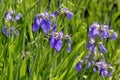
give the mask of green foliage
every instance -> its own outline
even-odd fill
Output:
[[[114,41],[108,41],[107,47],[108,51],[108,53],[104,56],[107,58],[107,62],[112,63],[115,70],[114,74],[110,77],[109,78],[107,77],[103,79],[99,74],[95,73],[91,70],[83,69],[81,72],[77,72],[74,68],[74,67],[79,60],[84,59],[87,53],[86,50],[84,43],[87,42],[87,28],[95,21],[100,22],[98,23],[103,23],[112,25],[112,27],[117,33],[119,37],[120,33],[120,0],[60,0],[62,4],[70,9],[74,14],[73,20],[69,20],[65,18],[61,15],[57,18],[58,29],[56,30],[58,31],[62,30],[64,34],[71,34],[72,40],[72,49],[71,53],[68,53],[66,49],[68,45],[64,44],[63,45],[62,50],[58,53],[50,47],[48,38],[45,37],[43,31],[37,32],[33,33],[31,29],[36,13],[42,13],[46,11],[48,6],[48,0],[0,0],[0,80],[109,80],[119,80],[120,78],[120,46],[120,37],[116,38],[118,39]],[[5,11],[9,9],[16,10],[16,14],[19,12],[23,13],[22,14],[22,20],[13,24],[20,32],[20,33],[19,37],[6,38],[2,33],[2,28],[6,26],[5,24],[4,15]],[[50,14],[58,9],[57,3],[57,0],[51,0],[50,9]],[[29,66],[30,72],[31,73],[28,73],[27,66]],[[28,54],[24,55],[25,52],[28,52]],[[109,23],[111,19],[112,23]],[[18,1],[22,1],[21,3]],[[63,42],[66,43],[66,41]]]

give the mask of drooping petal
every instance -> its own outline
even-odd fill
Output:
[[[41,27],[44,32],[47,33],[50,31],[51,27],[51,23],[49,19],[43,19],[42,22]]]
[[[95,72],[99,69],[98,68],[96,65],[93,69],[94,73]]]
[[[7,28],[5,26],[2,30],[2,33],[7,37],[8,37],[7,30]]]
[[[39,29],[40,25],[41,19],[40,19],[36,17],[35,16],[34,22],[32,28],[33,33],[34,32]]]
[[[55,17],[58,16],[59,12],[57,11],[53,13]]]
[[[114,40],[118,37],[118,36],[116,32],[113,32],[113,34],[111,38],[109,39]]]
[[[17,16],[16,15],[16,20],[20,20],[20,19],[22,16],[21,12],[20,14],[19,12]]]
[[[87,68],[90,68],[91,64],[91,62],[89,60],[87,63]]]
[[[71,40],[68,40],[68,48],[67,49],[69,54],[71,51]]]
[[[106,75],[109,77],[114,73],[114,69],[112,67],[111,71]]]
[[[100,73],[104,79],[105,76],[107,76],[108,72],[106,68],[102,68],[102,66],[100,69]]]
[[[81,71],[82,67],[82,63],[79,61],[75,66],[75,68],[78,72]]]
[[[57,26],[56,22],[52,28],[53,33],[55,31],[56,31]]]
[[[110,37],[110,33],[109,28],[107,25],[101,25],[100,34],[100,36],[102,40],[106,38],[109,38]]]
[[[91,52],[89,52],[86,57],[87,62],[88,61],[91,55]]]
[[[4,18],[7,18],[8,12],[7,10],[4,15]]]
[[[94,43],[95,43],[94,39],[90,39],[88,46],[88,50],[93,51],[93,49],[95,45]]]
[[[102,53],[106,53],[107,51],[102,42],[99,43],[99,48]]]
[[[55,46],[57,42],[56,38],[53,36],[51,36],[50,39],[50,46],[53,48],[55,48]]]
[[[72,18],[74,14],[71,12],[69,11],[68,10],[66,15],[69,20],[72,19]]]
[[[62,41],[61,40],[57,40],[57,42],[55,46],[56,51],[59,52],[61,50],[62,46]]]

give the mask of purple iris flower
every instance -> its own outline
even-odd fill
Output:
[[[50,19],[42,19],[41,27],[44,32],[47,33],[49,32],[52,26]]]
[[[50,42],[49,40],[50,44],[50,46],[55,49],[56,49],[56,52],[59,52],[61,50],[62,46],[62,40],[64,39],[68,39],[68,48],[67,49],[69,54],[71,51],[71,37],[68,35],[63,35],[63,33],[61,32],[54,32],[53,30],[52,35],[50,38]]]
[[[14,12],[15,11],[10,10],[12,11],[8,10],[10,11],[6,11],[4,15],[4,17],[7,21],[8,20],[14,21],[14,15],[15,17]],[[16,20],[19,20],[22,16],[21,12],[20,14],[19,12],[16,17]]]
[[[75,66],[75,68],[78,72],[81,71],[82,67],[82,62],[80,60]]]
[[[45,14],[37,14],[37,15],[34,20],[34,22],[32,28],[33,33],[34,32],[40,28],[41,27],[44,32],[44,33],[48,33],[50,31],[52,27],[52,22],[51,24],[50,18],[53,18],[51,17],[55,18],[55,17],[52,13],[51,15],[47,13],[49,12],[47,12],[43,13]]]
[[[111,70],[107,75],[109,77],[114,73],[114,69],[112,67]]]
[[[88,50],[92,51],[95,45],[94,43],[95,43],[94,39],[91,38],[88,45]]]
[[[92,23],[94,24],[89,28],[89,33],[88,34],[90,38],[93,38],[99,35],[99,24],[96,22]]]
[[[105,76],[107,76],[108,72],[106,68],[101,67],[100,69],[100,73],[104,79]]]
[[[94,69],[95,73],[98,69],[103,78],[107,76],[111,76],[112,75],[114,71],[111,65],[106,63],[104,59],[103,57],[100,62],[96,62]],[[108,68],[112,69],[111,70],[109,73]]]
[[[20,20],[20,19],[22,16],[21,12],[20,14],[19,12],[16,17],[16,20]]]
[[[100,34],[100,36],[102,40],[106,38],[110,37],[110,35],[109,26],[105,25],[101,25]]]
[[[10,29],[6,27],[5,26],[2,30],[2,32],[6,37],[10,37],[9,36],[11,37],[14,33],[17,37],[19,35],[19,31],[16,29],[12,27]]]
[[[64,8],[64,12],[66,16],[69,20],[71,20],[74,14],[71,12],[70,12],[68,8]]]
[[[106,53],[107,51],[102,42],[99,43],[99,48],[102,53]]]
[[[7,21],[8,20],[14,21],[14,16],[13,11],[6,11],[4,15],[4,17]]]
[[[62,46],[62,41],[63,33],[61,32],[59,33],[53,33],[53,34],[50,38],[50,46],[55,49],[56,49],[56,52],[59,52],[61,50]]]
[[[109,39],[114,40],[118,37],[118,36],[116,32],[112,31],[113,33],[112,37]]]
[[[72,12],[68,11],[67,11],[66,15],[69,20],[71,20],[74,14]]]

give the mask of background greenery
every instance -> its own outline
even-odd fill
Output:
[[[74,68],[75,64],[81,59],[84,59],[87,54],[86,48],[85,48],[84,44],[87,40],[87,30],[90,25],[92,25],[92,23],[96,21],[102,24],[112,25],[112,27],[111,28],[115,30],[118,34],[119,37],[120,33],[120,0],[60,0],[62,4],[70,9],[70,11],[74,13],[74,16],[71,21],[65,18],[61,15],[57,18],[57,22],[58,26],[57,31],[63,30],[64,34],[71,34],[72,38],[72,49],[71,53],[68,53],[66,49],[67,48],[67,44],[63,44],[62,50],[58,53],[50,47],[48,38],[45,35],[42,30],[41,30],[37,32],[33,33],[31,29],[33,21],[34,21],[34,17],[36,13],[40,13],[45,12],[48,8],[48,0],[0,0],[0,80],[54,80],[109,80],[119,80],[120,78],[120,62],[119,64],[120,58],[120,37],[116,38],[118,39],[114,41],[108,41],[107,46],[108,51],[105,55],[106,60],[108,63],[112,63],[113,66],[115,70],[114,74],[110,77],[109,78],[107,77],[103,79],[98,73],[94,73],[92,69],[85,69],[83,68],[81,72],[78,73]],[[17,15],[18,11],[22,13],[22,18],[19,22],[15,22],[12,26],[16,26],[20,33],[19,37],[6,38],[2,33],[2,28],[6,26],[4,19],[4,15],[5,11],[10,9],[15,10]],[[51,0],[50,9],[49,9],[51,14],[52,13],[58,9],[58,7],[57,0]],[[25,51],[28,54],[22,59],[24,55]],[[66,43],[66,41],[63,42]],[[85,66],[84,64],[83,67]]]

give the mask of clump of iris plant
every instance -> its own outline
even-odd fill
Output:
[[[63,40],[66,40],[67,38],[68,42],[68,50],[67,48],[69,54],[71,50],[71,37],[68,35],[64,35],[62,31],[58,32],[60,31],[56,32],[57,25],[56,21],[56,17],[61,13],[65,14],[68,19],[72,19],[73,15],[74,14],[67,9],[69,8],[65,8],[61,7],[63,8],[59,8],[57,12],[56,10],[55,12],[51,14],[47,13],[49,12],[47,11],[44,13],[37,14],[34,19],[34,22],[32,26],[32,31],[35,32],[39,29],[41,28],[42,29],[44,33],[48,35],[50,39],[49,38],[50,45],[52,48],[56,50],[56,52],[59,52],[61,50],[63,42]]]
[[[86,57],[85,61],[87,68],[90,68],[92,66],[95,68],[93,69],[96,73],[96,71],[100,73],[102,77],[111,76],[113,74],[114,70],[112,66],[110,65],[112,64],[107,64],[105,61],[104,54],[107,53],[107,50],[105,46],[103,45],[105,45],[104,42],[105,41],[108,39],[109,40],[114,40],[118,37],[117,33],[113,30],[110,29],[109,26],[103,24],[101,25],[96,22],[94,22],[89,28],[88,36],[89,38],[89,44],[87,46],[88,53]],[[77,64],[81,65],[83,64],[79,64],[81,62],[79,62],[75,65],[77,66],[79,65]],[[76,68],[75,69],[78,71],[81,71]],[[98,60],[101,58],[101,61]]]
[[[15,12],[14,14],[15,11],[9,10],[5,12],[4,17],[4,18],[6,22],[7,27],[3,27],[2,29],[2,33],[7,37],[11,37],[13,35],[18,36],[19,35],[19,31],[14,27],[11,27],[11,23],[10,25],[11,22],[10,21],[14,22],[16,19],[16,21],[21,20],[19,19],[23,16],[21,15],[23,14],[19,13],[15,16]],[[9,24],[8,25],[8,23],[9,23]]]

